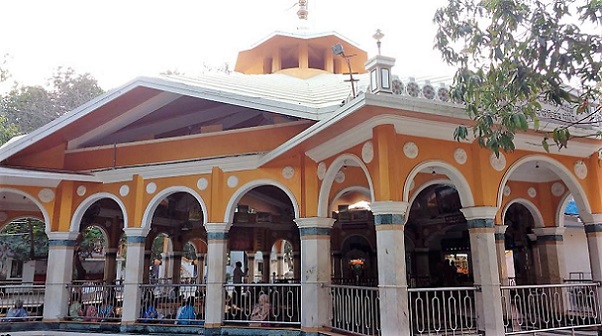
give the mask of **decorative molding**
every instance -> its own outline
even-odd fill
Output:
[[[123,197],[127,196],[129,193],[130,189],[128,185],[122,185],[119,190],[119,194]],[[148,190],[148,187],[147,188]]]
[[[148,194],[154,194],[156,192],[157,188],[157,187],[156,183],[152,182],[151,182],[147,184],[145,189]]]
[[[207,239],[210,240],[226,240],[230,237],[228,237],[228,232],[207,232]]]
[[[197,181],[197,188],[202,191],[207,189],[208,185],[208,181],[207,179],[203,177],[204,178],[199,178]]]
[[[331,229],[335,221],[333,218],[323,217],[309,217],[305,218],[298,218],[294,219],[295,223],[296,223],[299,229],[308,228],[326,228]]]
[[[282,175],[285,179],[289,179],[293,178],[295,173],[295,169],[291,166],[287,166],[282,169]]]
[[[376,226],[383,225],[403,225],[405,222],[405,214],[378,214],[374,215],[374,223]]]
[[[301,237],[306,236],[314,236],[312,235],[321,236],[329,236],[331,231],[331,228],[319,227],[302,227],[304,228],[299,228],[300,234]]]
[[[231,188],[235,188],[238,184],[239,182],[238,177],[237,177],[233,175],[231,176],[229,176],[227,180],[227,186]]]
[[[503,153],[498,153],[499,156],[496,156],[495,153],[491,153],[490,158],[489,157],[490,164],[496,171],[500,171],[500,172],[504,170],[506,166],[506,159]]]
[[[532,198],[535,198],[537,195],[537,190],[533,187],[529,187],[527,191],[528,196]]]
[[[551,192],[554,196],[558,197],[562,196],[565,192],[566,189],[565,188],[564,184],[560,182],[555,182],[551,187]]]
[[[467,221],[474,219],[490,219],[493,221],[497,213],[498,209],[497,207],[477,206],[473,207],[464,208],[460,209],[464,216]]]
[[[45,188],[41,190],[40,190],[38,194],[38,198],[44,203],[48,203],[54,200],[55,199],[55,195],[53,191],[51,189]]]
[[[589,233],[593,233],[602,232],[602,223],[598,223],[594,224],[586,224],[583,226],[586,234]]]
[[[126,236],[126,242],[129,244],[144,244],[146,241],[146,236]]]
[[[366,141],[362,147],[362,151],[361,156],[362,154],[362,159],[366,164],[371,163],[374,157],[374,150],[373,143],[370,141]]]
[[[495,224],[493,218],[476,218],[468,220],[467,221],[467,225],[469,229],[480,228],[494,228]]]
[[[408,210],[409,206],[409,202],[391,201],[375,201],[370,204],[370,207],[374,215],[389,214],[396,214],[405,215]],[[399,223],[404,223],[403,221]]]
[[[405,156],[411,159],[413,159],[417,157],[419,153],[419,149],[417,145],[413,142],[406,142],[403,147],[403,152]]]
[[[587,176],[588,172],[587,165],[581,160],[579,160],[574,163],[574,172],[576,176],[580,179],[585,179]]]
[[[327,169],[326,165],[324,162],[320,162],[317,167],[317,176],[319,180],[323,180],[325,176]]]
[[[467,161],[467,154],[465,150],[461,148],[457,148],[454,152],[454,158],[457,163],[461,165],[464,165]]]
[[[510,186],[506,185],[503,190],[503,195],[507,197],[510,196],[511,192],[511,190]]]
[[[85,195],[87,190],[85,186],[81,185],[76,189],[76,191],[77,195],[81,197],[83,197]]]

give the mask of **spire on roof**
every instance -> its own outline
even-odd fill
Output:
[[[297,14],[300,20],[305,20],[307,21],[308,12],[307,7],[307,0],[299,0],[299,5],[298,3],[299,8],[297,12]]]

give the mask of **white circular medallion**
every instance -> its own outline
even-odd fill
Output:
[[[3,212],[0,212],[0,222],[2,222],[6,221],[8,217],[7,213]]]
[[[511,194],[511,188],[507,185],[506,185],[503,190],[503,195],[507,197],[508,196]]]
[[[336,174],[335,179],[335,181],[338,183],[343,183],[345,180],[345,176],[344,172],[340,171]]]
[[[465,150],[461,148],[457,148],[454,152],[454,158],[457,163],[461,165],[465,164],[467,160],[467,154]]]
[[[79,186],[78,187],[76,191],[77,195],[80,196],[80,197],[85,195],[87,190],[85,186],[81,185]]]
[[[529,197],[534,198],[536,197],[537,193],[536,189],[533,187],[529,187],[531,188],[528,188],[527,192],[529,196]]]
[[[157,187],[156,183],[152,182],[146,185],[146,191],[148,194],[152,194],[156,192],[157,188]]]
[[[319,180],[323,180],[324,176],[325,178],[326,169],[326,165],[324,162],[320,162],[318,165],[317,170],[317,178],[318,176]]]
[[[130,190],[128,185],[122,185],[119,190],[119,194],[123,197],[124,197],[128,195]],[[148,190],[148,187],[147,188]]]
[[[417,157],[419,152],[418,146],[413,142],[407,142],[403,147],[403,151],[406,157],[413,159]]]
[[[365,163],[369,163],[373,160],[374,156],[374,150],[373,145],[371,141],[365,142],[362,148],[362,158]]]
[[[583,161],[579,160],[575,162],[574,167],[574,171],[576,176],[581,179],[585,179],[586,177],[588,172],[586,164]]]
[[[53,201],[55,197],[55,195],[53,191],[50,189],[46,188],[41,190],[40,190],[38,194],[39,199],[43,202],[46,203]]]
[[[497,171],[502,171],[505,169],[506,163],[506,159],[503,153],[499,153],[499,157],[496,157],[495,153],[491,153],[490,158],[490,163],[493,168]]]
[[[228,176],[227,183],[228,187],[233,188],[237,186],[238,184],[238,178],[235,176],[230,176],[229,178]]]
[[[551,191],[554,196],[559,197],[563,195],[565,191],[565,189],[564,185],[560,182],[555,182],[551,187]]]
[[[208,186],[208,180],[205,178],[200,178],[199,180],[198,178],[197,185],[196,183],[198,189],[201,190],[205,190]]]
[[[283,168],[282,172],[282,176],[286,179],[290,179],[294,176],[295,172],[294,168],[290,166],[287,166]]]

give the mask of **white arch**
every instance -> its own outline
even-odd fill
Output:
[[[193,196],[199,203],[201,207],[201,211],[203,212],[203,227],[207,222],[208,214],[206,205],[203,199],[197,192],[190,188],[185,186],[172,186],[162,190],[155,195],[148,204],[144,212],[142,220],[142,228],[150,228],[153,216],[158,206],[164,198],[175,193],[182,192],[187,193]]]
[[[545,225],[543,218],[540,211],[535,204],[528,200],[523,198],[518,198],[510,200],[503,209],[501,214],[502,224],[505,224],[504,220],[507,212],[511,205],[518,203],[524,206],[529,211],[532,216],[534,220],[534,227],[537,228],[544,227]]]
[[[591,213],[591,208],[587,199],[585,196],[586,195],[582,187],[569,170],[563,165],[555,159],[542,155],[530,155],[517,160],[506,172],[503,177],[498,188],[497,204],[498,208],[502,203],[503,191],[504,187],[512,174],[520,166],[529,162],[537,161],[540,166],[543,164],[557,175],[564,183],[568,188],[573,196],[578,207],[580,216],[583,216]]]
[[[125,205],[121,200],[121,199],[113,194],[105,192],[99,192],[91,195],[83,201],[80,204],[76,209],[73,215],[70,226],[70,232],[79,232],[79,227],[84,214],[87,209],[95,202],[99,200],[104,198],[108,198],[116,202],[120,208],[122,212],[123,216],[123,227],[127,229],[128,219],[127,213]]]
[[[48,213],[44,206],[34,197],[29,194],[18,189],[10,188],[0,188],[0,192],[10,192],[18,194],[25,197],[36,205],[42,214],[43,218],[43,220],[45,223],[45,233],[48,235],[50,232],[50,226],[51,226],[49,214]]]
[[[558,227],[564,227],[565,225],[565,210],[568,204],[572,198],[573,198],[571,194],[567,192],[563,195],[563,199],[559,204],[558,208],[556,210],[556,222],[558,223]]]
[[[341,197],[346,193],[351,192],[357,192],[369,198],[371,197],[369,188],[361,186],[350,186],[343,189],[336,194],[331,200],[329,204],[333,204]]]
[[[426,182],[418,187],[412,194],[408,202],[410,208],[420,193],[426,189],[427,188],[433,185],[443,185],[450,186],[456,188],[451,181],[452,180],[446,179],[434,179],[432,180],[426,181]]]
[[[361,169],[363,170],[369,185],[370,197],[370,201],[374,202],[374,190],[372,180],[369,171],[361,159],[355,155],[346,153],[339,156],[332,162],[326,173],[320,188],[318,204],[318,217],[330,217],[329,210],[329,196],[332,185],[339,170],[346,165],[346,160],[349,160],[358,164]]]
[[[295,218],[299,218],[299,207],[296,199],[293,193],[284,185],[274,180],[268,179],[258,179],[249,182],[240,187],[232,196],[230,199],[224,215],[224,223],[232,223],[234,218],[234,211],[237,205],[240,200],[246,193],[255,188],[260,186],[269,185],[276,187],[283,191],[289,198],[292,203],[294,211]]]
[[[462,207],[471,207],[475,205],[474,200],[470,186],[461,172],[453,166],[445,162],[436,160],[431,160],[422,162],[413,168],[406,180],[404,184],[403,196],[403,200],[407,202],[409,200],[410,188],[411,183],[414,179],[423,169],[432,168],[440,168],[449,179],[448,185],[451,182],[458,192],[461,201]]]

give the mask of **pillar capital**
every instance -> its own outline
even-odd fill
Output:
[[[495,239],[499,241],[500,240],[504,240],[505,238],[505,233],[508,227],[508,225],[496,225],[494,226],[495,232]]]
[[[205,228],[207,232],[207,237],[208,241],[211,240],[228,240],[228,232],[233,223],[209,223],[205,224]]]
[[[541,228],[534,228],[533,231],[537,236],[538,240],[544,240],[548,239],[545,237],[547,237],[554,240],[562,240],[561,238],[565,232],[566,228],[562,227],[543,227]]]
[[[602,213],[597,213],[595,214],[589,213],[582,216],[581,217],[583,221],[584,225],[597,224],[602,224]]]
[[[48,235],[48,240],[51,241],[74,241],[78,238],[79,234],[79,232],[50,232]]]
[[[405,215],[407,211],[409,206],[409,202],[395,201],[378,201],[370,203],[370,207],[373,214],[374,215],[390,214],[394,214]]]
[[[478,219],[490,219],[493,221],[497,213],[498,209],[497,207],[479,206],[469,207],[460,209],[464,216],[467,221]]]
[[[306,218],[299,218],[293,219],[297,225],[299,229],[306,229],[311,228],[326,229],[330,230],[335,222],[335,219],[326,217],[310,217]]]
[[[146,238],[149,232],[150,232],[150,228],[124,228],[123,230],[129,242],[129,237],[141,237]]]

